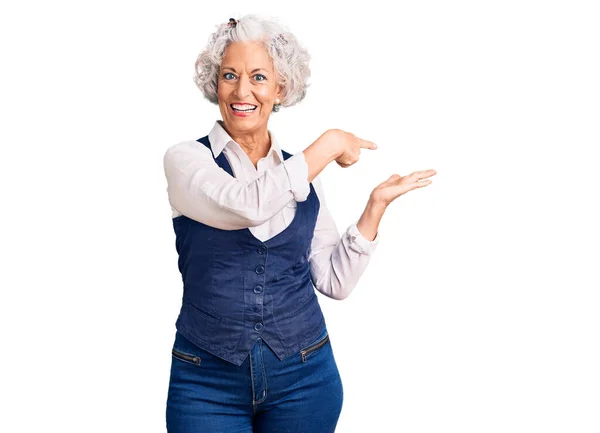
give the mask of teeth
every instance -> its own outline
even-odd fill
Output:
[[[256,106],[249,104],[232,104],[231,107],[237,111],[252,111],[257,108],[256,107]]]

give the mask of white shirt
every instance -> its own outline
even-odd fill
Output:
[[[234,230],[248,228],[255,237],[264,242],[284,230],[293,220],[298,202],[305,201],[310,191],[308,176],[308,166],[302,152],[298,152],[285,161],[280,147],[272,132],[268,131],[271,141],[271,147],[267,155],[259,160],[256,169],[247,154],[229,135],[217,120],[209,135],[212,152],[203,144],[195,140],[186,141],[173,145],[166,150],[163,161],[168,186],[167,191],[173,218],[182,214],[196,221],[223,230]],[[379,234],[372,242],[363,237],[354,222],[341,237],[328,210],[319,177],[312,181],[320,203],[309,259],[312,282],[317,290],[330,298],[343,299],[350,294],[364,271],[379,240]],[[231,176],[213,161],[222,151],[225,155],[235,176]]]

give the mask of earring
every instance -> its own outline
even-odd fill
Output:
[[[276,99],[275,104],[273,106],[273,110],[274,112],[278,112],[280,109],[281,104],[280,103],[280,99]]]

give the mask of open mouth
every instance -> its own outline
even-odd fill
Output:
[[[257,106],[250,104],[231,104],[230,106],[234,111],[246,113],[254,111],[257,107]]]

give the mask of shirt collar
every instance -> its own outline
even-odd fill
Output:
[[[214,125],[208,136],[214,157],[217,158],[222,151],[230,143],[234,143],[234,140],[229,135],[223,127],[220,121],[216,120]],[[284,161],[283,155],[278,142],[272,132],[269,129],[268,133],[271,140],[271,148],[268,152],[275,151],[281,163]]]

